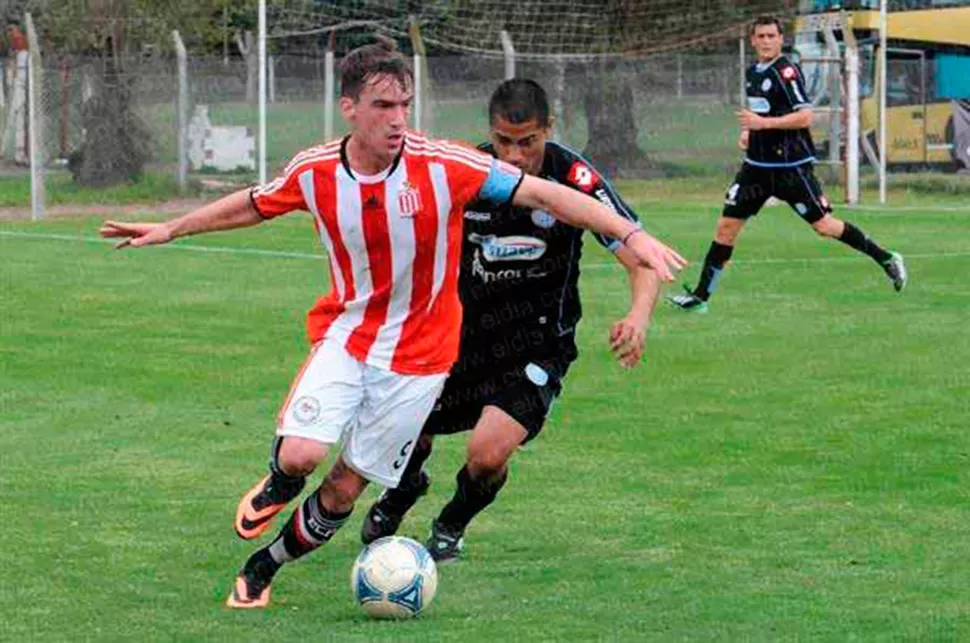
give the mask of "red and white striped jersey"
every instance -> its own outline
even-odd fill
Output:
[[[252,191],[253,206],[266,219],[297,210],[310,211],[330,262],[332,292],[318,300],[308,315],[307,330],[313,344],[325,338],[343,342],[349,353],[362,362],[403,374],[430,374],[447,372],[457,358],[461,323],[461,306],[457,289],[464,205],[478,196],[502,203],[510,200],[522,177],[518,170],[475,150],[408,132],[400,157],[385,171],[368,177],[351,171],[346,159],[346,139],[306,150],[295,157],[279,178]]]

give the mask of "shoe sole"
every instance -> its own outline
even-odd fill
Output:
[[[284,509],[287,503],[268,506],[261,510],[248,515],[247,511],[252,505],[253,498],[260,492],[271,476],[266,476],[244,495],[237,507],[234,529],[237,535],[244,540],[254,540],[268,529],[276,515]]]
[[[704,314],[708,313],[708,308],[706,305],[702,306],[690,307],[684,307],[672,301],[668,300],[668,301],[672,307],[685,313]]]
[[[258,609],[267,607],[269,602],[271,586],[266,587],[257,599],[247,599],[242,597],[248,595],[248,589],[245,579],[240,576],[235,579],[233,588],[226,602],[226,606],[233,609]]]

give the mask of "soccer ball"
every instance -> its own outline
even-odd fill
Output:
[[[351,574],[351,586],[355,599],[369,616],[384,619],[401,619],[415,616],[428,606],[434,598],[437,588],[437,572],[435,563],[427,551],[420,543],[404,537],[390,536],[375,541],[363,549],[355,562]]]

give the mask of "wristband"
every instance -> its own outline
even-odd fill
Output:
[[[639,232],[643,232],[643,229],[639,227],[636,227],[624,236],[621,241],[621,244],[626,245],[629,238],[635,234]]]

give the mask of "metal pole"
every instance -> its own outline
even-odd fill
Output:
[[[887,178],[886,170],[888,152],[887,145],[887,106],[886,102],[888,69],[887,43],[888,37],[888,11],[887,0],[880,0],[880,53],[879,58],[880,64],[879,117],[879,155],[880,159],[879,176],[879,199],[881,204],[886,204]]]
[[[507,80],[515,77],[515,50],[510,36],[506,30],[502,30],[500,33],[501,42],[504,56],[505,66],[505,79]]]
[[[678,99],[683,98],[683,55],[679,52],[676,56],[677,75],[676,84],[676,94]]]
[[[267,60],[268,64],[268,102],[272,104],[276,102],[276,77],[275,70],[276,60],[275,56],[268,56]]]
[[[45,203],[43,166],[44,162],[42,146],[43,137],[39,112],[40,107],[39,103],[43,80],[43,69],[39,59],[41,52],[31,13],[26,13],[25,18],[28,40],[27,100],[28,120],[28,151],[30,166],[31,206],[32,220],[38,220],[45,217],[44,207]]]
[[[187,67],[187,52],[178,30],[173,30],[172,35],[177,55],[178,77],[177,117],[178,139],[178,179],[180,191],[184,192],[187,186],[188,160],[187,130],[188,126],[188,90]]]
[[[325,83],[324,92],[324,135],[325,141],[330,141],[333,137],[333,125],[335,94],[335,82],[334,55],[335,35],[333,31],[330,36],[325,54],[325,65],[324,78]]]
[[[860,124],[859,95],[859,58],[858,49],[854,46],[847,44],[845,55],[847,71],[847,93],[846,106],[847,110],[846,161],[846,201],[850,204],[856,204],[859,200],[859,152]]]
[[[553,112],[555,120],[553,135],[553,140],[560,141],[565,138],[565,122],[564,105],[565,83],[565,61],[558,55],[555,59],[555,76],[553,108]]]
[[[262,185],[267,182],[266,120],[267,77],[266,70],[266,0],[259,0],[258,11],[258,93],[259,113],[258,136],[258,160],[259,180]]]
[[[423,117],[425,86],[426,52],[420,30],[420,25],[415,16],[411,15],[409,19],[409,35],[412,43],[413,57],[414,90],[413,107],[413,126],[415,130],[421,131],[423,123]]]
[[[746,106],[747,99],[746,86],[746,52],[745,39],[743,36],[739,38],[739,104],[743,110]]]
[[[423,105],[421,100],[423,83],[421,57],[416,51],[413,55],[413,69],[414,85],[413,112],[414,130],[421,131],[422,124],[421,119]]]

